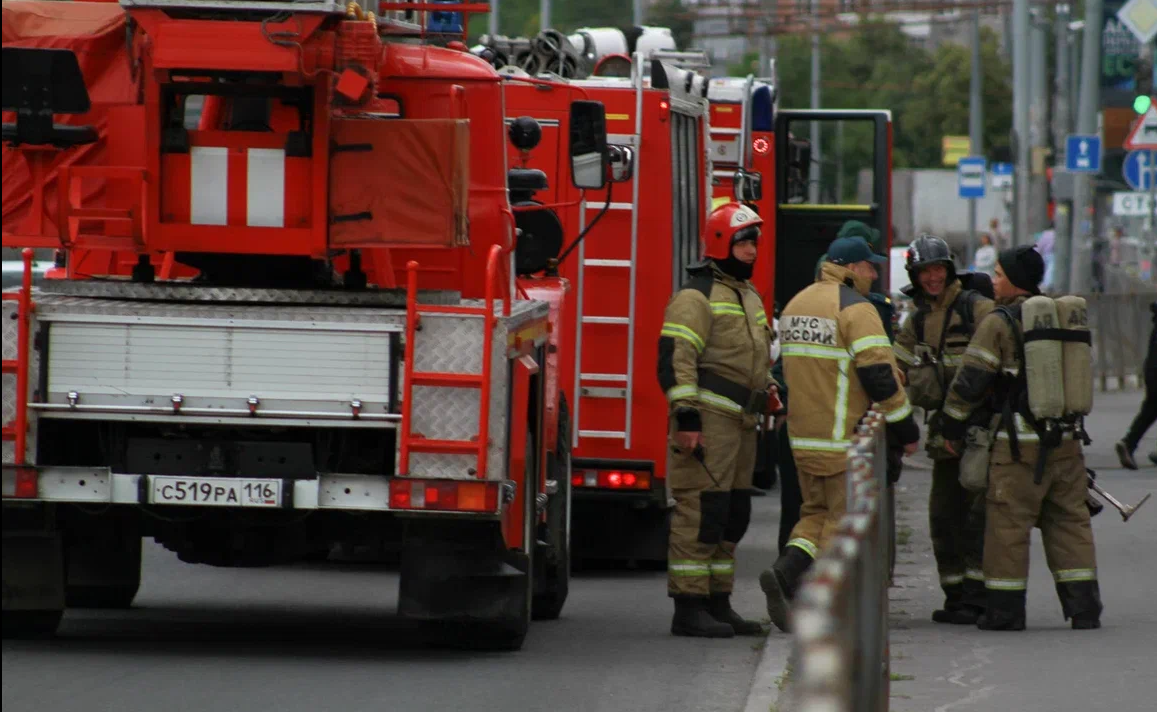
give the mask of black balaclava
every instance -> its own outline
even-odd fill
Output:
[[[732,249],[736,243],[746,240],[750,240],[758,244],[759,230],[757,226],[751,226],[735,233],[731,240],[728,256],[724,259],[715,259],[716,266],[726,274],[741,281],[749,280],[753,274],[754,264],[748,264],[735,258]]]
[[[1006,249],[999,254],[998,261],[1007,279],[1015,286],[1034,294],[1039,294],[1039,286],[1044,277],[1045,267],[1043,258],[1034,246],[1020,246]]]

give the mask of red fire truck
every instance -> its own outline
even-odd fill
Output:
[[[508,196],[543,177],[507,164],[505,143],[532,148],[525,136],[504,127],[502,77],[462,45],[469,14],[488,10],[485,4],[378,3],[381,17],[329,0],[122,0],[124,8],[108,3],[6,2],[4,6],[4,246],[27,248],[24,286],[3,295],[3,635],[51,633],[66,607],[128,607],[140,585],[141,537],[151,537],[188,563],[257,567],[298,560],[341,540],[395,536],[401,547],[399,615],[421,621],[453,624],[452,640],[501,648],[519,648],[532,618],[557,618],[568,594],[569,423],[560,404],[557,359],[570,332],[558,326],[569,306],[568,281],[551,275],[516,282],[514,265],[538,259],[534,240],[516,240],[516,224],[550,208],[513,211]],[[552,172],[571,194],[607,188],[609,167],[604,106],[545,81],[554,90],[567,170]],[[31,289],[31,248],[58,249],[66,276]]]
[[[845,220],[857,218],[888,233],[890,206],[890,116],[884,111],[791,111],[778,109],[774,78],[706,78],[699,73],[710,67],[701,53],[662,49],[625,56],[591,48],[591,38],[615,37],[611,28],[583,28],[570,38],[577,47],[584,38],[583,57],[596,67],[594,77],[580,70],[567,83],[606,105],[610,143],[621,145],[611,154],[627,183],[611,187],[601,200],[589,192],[582,201],[557,179],[554,191],[538,198],[558,207],[562,221],[585,236],[556,269],[576,285],[576,297],[564,313],[562,329],[573,333],[575,358],[560,358],[559,373],[570,401],[574,425],[571,484],[574,489],[572,555],[577,558],[622,559],[661,564],[666,560],[668,498],[666,490],[666,402],[652,375],[664,304],[684,280],[684,267],[698,258],[700,230],[714,201],[742,199],[768,218],[753,279],[764,296],[768,313],[810,282],[814,265]],[[844,121],[866,128],[878,140],[867,164],[870,201],[852,204],[820,190],[820,202],[808,202],[809,142],[800,138],[814,119],[830,132]],[[513,80],[506,88],[507,122],[522,116],[539,117],[543,126],[552,126],[553,93]],[[564,170],[556,147],[526,158],[549,174]],[[547,131],[544,143],[561,147],[563,137]],[[528,75],[508,66],[501,71],[515,77]]]

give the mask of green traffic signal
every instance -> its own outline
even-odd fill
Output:
[[[1135,98],[1133,105],[1134,111],[1138,114],[1144,114],[1149,110],[1153,103],[1152,97],[1145,95],[1140,95]]]

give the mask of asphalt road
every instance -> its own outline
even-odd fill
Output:
[[[1156,708],[1157,689],[1157,501],[1151,500],[1126,523],[1109,504],[1093,521],[1099,579],[1104,607],[1101,630],[1074,632],[1063,618],[1037,529],[1033,535],[1025,632],[984,632],[970,626],[951,626],[932,623],[929,616],[943,601],[938,585],[927,525],[928,471],[905,469],[898,499],[898,523],[912,531],[898,556],[897,583],[891,596],[892,712],[987,712],[1010,709],[1019,712],[1084,712],[1088,710],[1139,712]],[[1141,402],[1140,391],[1096,393],[1095,415],[1086,423],[1094,442],[1086,451],[1087,465],[1098,472],[1098,482],[1122,502],[1135,505],[1147,492],[1157,497],[1157,470],[1146,457],[1153,450],[1157,427],[1149,432],[1136,453],[1141,471],[1121,470],[1112,446],[1121,437]]]
[[[635,712],[684,710],[730,712],[743,708],[764,640],[756,637],[704,641],[669,635],[671,610],[663,573],[621,570],[577,574],[561,620],[534,623],[522,650],[512,653],[479,653],[434,647],[410,624],[395,618],[397,574],[363,566],[326,564],[288,568],[229,570],[183,564],[171,553],[149,542],[145,549],[142,586],[133,608],[125,611],[69,610],[55,640],[3,642],[2,704],[4,712],[251,712],[427,710],[515,710],[522,712]],[[766,616],[757,581],[759,570],[770,563],[778,517],[778,491],[756,500],[754,523],[740,550],[735,606],[752,617]],[[775,632],[771,644],[786,646],[786,638]]]

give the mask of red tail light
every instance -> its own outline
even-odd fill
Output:
[[[572,476],[572,486],[577,487],[622,490],[650,490],[652,476],[650,472],[640,471],[608,470],[586,470]]]
[[[489,512],[498,512],[499,484],[495,482],[460,481],[397,478],[390,481],[390,508],[398,510],[423,510]]]

